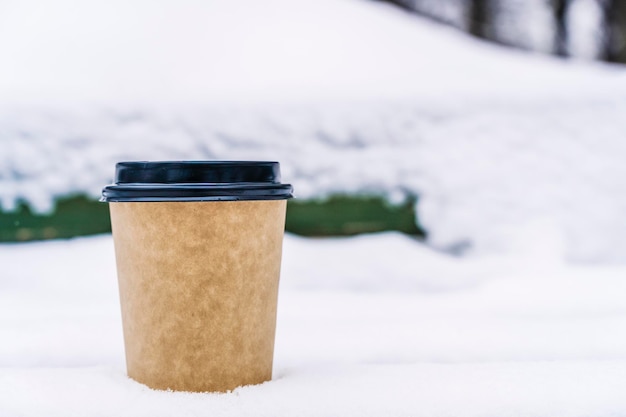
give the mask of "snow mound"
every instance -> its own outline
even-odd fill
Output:
[[[68,0],[51,4],[35,0],[0,4],[0,205],[11,211],[21,199],[38,211],[52,210],[55,197],[83,192],[96,197],[112,176],[114,163],[121,160],[225,159],[269,159],[281,161],[284,180],[293,183],[299,198],[319,198],[335,193],[363,193],[381,195],[396,203],[408,195],[419,195],[418,214],[433,247],[460,253],[540,252],[577,261],[626,261],[626,182],[626,146],[620,136],[626,126],[626,74],[621,69],[597,64],[568,63],[541,56],[528,55],[485,44],[379,3],[353,0],[204,1],[110,2],[97,4]]]
[[[544,57],[527,58],[523,55],[469,39],[462,34],[415,17],[387,5],[365,0],[293,0],[241,1],[147,0],[86,3],[79,0],[59,0],[53,4],[40,0],[28,0],[19,2],[4,2],[0,7],[0,89],[3,99],[106,100],[117,103],[121,100],[241,101],[246,100],[337,98],[415,97],[419,94],[439,95],[466,92],[476,94],[497,92],[530,94],[547,89],[582,88],[593,91],[600,87],[609,90],[618,82],[624,88],[626,79],[607,70],[596,69],[611,79],[597,85],[589,85],[587,77],[593,74],[595,66],[566,69],[567,64]]]

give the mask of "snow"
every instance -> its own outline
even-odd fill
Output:
[[[55,198],[81,193],[97,197],[120,160],[229,159],[278,160],[300,199],[321,198],[337,193],[380,195],[395,203],[416,194],[419,221],[430,232],[426,243],[395,233],[328,239],[285,238],[273,381],[223,394],[158,392],[127,379],[111,236],[0,246],[0,416],[321,416],[626,416],[626,307],[624,303],[626,261],[625,184],[626,73],[620,67],[566,62],[488,45],[381,4],[357,0],[179,1],[90,2],[29,0],[0,3],[0,204],[4,211],[25,200],[38,212],[52,211]]]
[[[383,4],[359,0],[181,1],[86,2],[63,0],[54,3],[32,0],[2,3],[0,17],[0,199],[2,210],[12,210],[23,200],[39,213],[53,210],[55,198],[82,193],[95,197],[112,178],[115,161],[128,160],[224,159],[280,160],[285,181],[293,184],[298,198],[311,199],[338,193],[380,195],[395,203],[416,194],[419,222],[428,232],[428,245],[448,252],[482,255],[532,251],[537,241],[548,241],[553,257],[578,262],[624,262],[626,258],[626,182],[626,146],[621,136],[626,126],[626,74],[621,67],[559,60],[490,45]]]
[[[626,366],[620,362],[551,362],[524,364],[465,364],[461,365],[425,364],[339,366],[296,369],[265,385],[237,389],[234,393],[223,395],[155,392],[129,381],[121,373],[104,368],[21,371],[7,371],[7,379],[13,380],[8,393],[18,395],[5,415],[32,416],[78,416],[82,415],[151,416],[302,416],[336,415],[351,416],[411,416],[415,415],[446,416],[452,415],[479,416],[527,415],[532,416],[562,415],[567,416],[610,416],[623,414],[625,402],[619,393],[623,388]],[[24,392],[31,392],[31,397],[27,399]],[[43,390],[47,395],[36,395]],[[101,391],[109,394],[104,399]]]
[[[124,1],[116,0],[94,4],[73,0],[60,0],[54,4],[39,0],[3,3],[0,18],[0,88],[3,100],[73,102],[80,100],[93,103],[118,104],[124,100],[142,103],[157,101],[212,102],[331,99],[417,98],[417,94],[455,94],[466,91],[476,94],[497,92],[512,93],[570,88],[573,80],[587,84],[597,82],[607,88],[617,82],[624,88],[626,79],[598,66],[580,66],[564,70],[568,66],[546,57],[529,58],[522,54],[482,43],[463,34],[398,10],[392,6],[363,0],[269,0],[265,2],[214,0],[200,3],[193,0]],[[603,76],[616,79],[602,81]]]
[[[626,378],[626,320],[624,266],[575,266],[534,256],[459,258],[437,252],[408,237],[393,232],[348,238],[308,239],[287,235],[285,239],[273,380],[262,385],[239,388],[228,394],[157,392],[126,378],[112,241],[110,236],[0,246],[3,279],[0,285],[0,416],[207,416],[308,416],[331,415],[358,416],[508,416],[613,416],[626,414],[626,397],[622,394]]]

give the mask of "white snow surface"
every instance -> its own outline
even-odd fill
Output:
[[[135,416],[356,416],[592,416],[597,417],[626,415],[626,319],[624,266],[576,266],[535,257],[458,258],[439,253],[402,234],[386,233],[349,238],[307,239],[286,235],[284,247],[273,380],[262,385],[243,387],[226,394],[165,392],[149,389],[125,376],[123,343],[111,236],[0,246],[0,263],[3,267],[0,298],[0,417]]]
[[[280,160],[285,181],[293,184],[299,198],[319,198],[338,193],[383,195],[394,203],[409,195],[418,195],[418,217],[432,247],[459,252],[486,254],[535,251],[536,242],[554,250],[553,256],[576,261],[599,262],[626,260],[626,143],[621,139],[626,126],[626,73],[621,67],[567,62],[492,46],[383,4],[363,0],[175,1],[94,2],[25,0],[0,2],[0,205],[10,211],[23,199],[40,213],[53,209],[55,198],[81,193],[98,196],[102,187],[112,179],[115,161],[128,160],[227,159]]]

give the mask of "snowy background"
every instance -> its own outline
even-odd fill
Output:
[[[62,0],[52,3],[8,2],[0,16],[0,101],[0,202],[4,210],[12,210],[21,199],[41,213],[53,209],[55,198],[81,192],[97,198],[102,187],[112,179],[114,163],[121,160],[224,159],[271,159],[281,161],[284,179],[294,184],[298,197],[305,199],[337,193],[378,194],[396,203],[408,195],[419,197],[417,213],[432,246],[445,250],[485,253],[533,247],[538,234],[559,242],[557,255],[576,262],[626,261],[626,181],[626,144],[620,137],[626,126],[626,71],[601,64],[570,63],[478,42],[463,34],[383,4],[354,0],[234,2],[151,2],[149,7],[140,1],[91,4]]]
[[[111,239],[107,236],[50,242],[0,246],[0,416],[133,415],[350,415],[603,416],[626,415],[626,309],[625,305],[626,215],[626,73],[622,67],[562,60],[493,46],[385,4],[361,0],[168,1],[96,2],[27,0],[0,2],[0,204],[8,212],[23,200],[39,213],[53,210],[56,198],[83,192],[96,198],[119,160],[226,159],[269,159],[281,161],[284,182],[292,183],[299,199],[321,198],[337,193],[379,195],[393,203],[417,195],[417,216],[429,235],[425,243],[394,233],[335,239],[286,238],[277,334],[275,380],[262,386],[242,388],[229,395],[160,393],[126,379]]]

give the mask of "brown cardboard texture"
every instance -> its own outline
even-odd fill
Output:
[[[271,379],[275,330],[277,297],[286,207],[286,200],[256,201],[178,202],[113,202],[110,208],[116,255],[128,376],[152,388],[188,391],[226,391],[242,385],[257,384]]]

